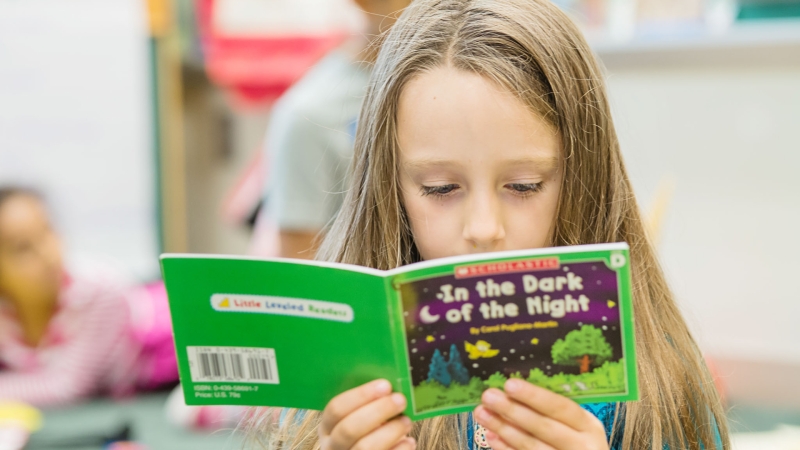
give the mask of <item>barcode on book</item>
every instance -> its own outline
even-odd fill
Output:
[[[243,347],[219,347],[191,346],[187,349],[192,382],[239,382],[273,384],[279,384],[277,365],[274,349]]]

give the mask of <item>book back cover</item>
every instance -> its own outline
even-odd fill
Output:
[[[322,409],[332,397],[346,390],[378,378],[387,378],[399,389],[397,359],[393,350],[384,280],[379,272],[286,260],[265,260],[183,255],[165,255],[161,260],[170,303],[180,375],[186,401],[190,405],[247,405]]]

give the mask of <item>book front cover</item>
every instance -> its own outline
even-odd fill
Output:
[[[395,278],[394,283],[400,298],[404,342],[412,393],[411,408],[415,419],[468,410],[479,402],[481,393],[490,387],[501,388],[509,377],[521,378],[582,403],[632,400],[637,398],[628,255],[627,249],[611,251],[589,252],[522,258],[481,263],[436,267]]]

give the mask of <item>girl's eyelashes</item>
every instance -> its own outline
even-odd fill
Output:
[[[443,197],[447,196],[459,188],[458,184],[446,184],[448,185],[434,186],[421,186],[421,192],[423,196]]]
[[[539,182],[537,183],[511,183],[504,186],[511,190],[513,194],[522,197],[527,197],[542,190],[543,182]],[[445,197],[450,195],[461,187],[456,184],[446,184],[448,185],[432,186],[421,186],[421,192],[423,196]]]
[[[511,183],[506,185],[514,194],[523,197],[527,197],[533,194],[542,190],[542,181],[537,183]]]

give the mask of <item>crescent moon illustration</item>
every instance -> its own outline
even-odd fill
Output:
[[[440,319],[440,315],[431,315],[429,312],[429,306],[424,306],[421,310],[419,315],[422,322],[428,324],[435,323]]]

